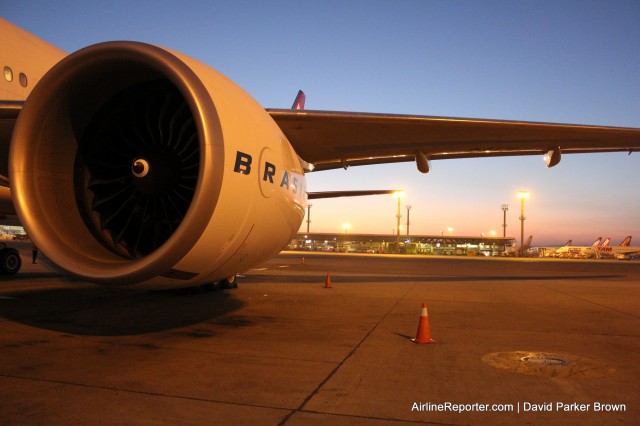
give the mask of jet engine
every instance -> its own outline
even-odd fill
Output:
[[[13,197],[20,220],[37,246],[61,269],[93,282],[116,285],[142,283],[157,286],[190,286],[222,280],[245,270],[277,253],[287,244],[302,222],[306,201],[303,172],[298,158],[283,133],[259,104],[226,77],[192,58],[157,46],[134,42],[111,42],[90,46],[66,57],[43,77],[26,101],[14,128],[9,164]]]

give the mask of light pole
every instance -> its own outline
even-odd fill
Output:
[[[351,225],[348,223],[344,223],[342,226],[344,230],[344,233],[347,234],[348,234],[348,230],[350,229]]]
[[[409,237],[410,233],[409,234],[410,220],[410,211],[412,207],[411,205],[406,205],[407,215],[406,229],[407,231],[407,237]]]
[[[348,229],[349,229],[351,225],[349,223],[345,223],[341,226],[344,230],[345,237],[341,238],[342,242],[341,252],[342,251],[346,252],[345,245],[346,241],[346,237],[348,233]]]
[[[310,212],[312,205],[313,204],[308,204],[307,209],[308,210],[307,215],[307,233],[310,233],[310,221],[311,223],[310,216]]]
[[[519,219],[521,220],[521,237],[520,256],[523,256],[524,252],[524,222],[526,218],[524,213],[525,199],[529,198],[529,192],[525,190],[520,190],[518,193],[518,197],[521,201],[521,215]]]
[[[506,219],[506,214],[509,208],[508,204],[502,204],[501,208],[503,211],[503,226],[502,224],[503,230],[503,237],[506,237],[506,226],[507,228]]]
[[[401,197],[405,194],[401,191],[399,191],[395,193],[397,198],[397,212],[396,216],[397,220],[396,231],[396,251],[395,249],[396,255],[400,253],[399,245],[400,239],[400,232],[401,210]]]

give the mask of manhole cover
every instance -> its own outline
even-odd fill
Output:
[[[549,366],[564,366],[569,364],[568,360],[557,357],[542,355],[544,356],[535,355],[531,356],[526,356],[521,358],[521,362],[530,363],[538,365]]]
[[[500,369],[509,370],[515,373],[521,374],[554,377],[579,377],[588,378],[601,377],[613,373],[614,369],[610,368],[605,364],[597,361],[582,357],[564,354],[553,353],[518,351],[511,352],[499,352],[486,354],[482,357],[482,361],[488,365]]]

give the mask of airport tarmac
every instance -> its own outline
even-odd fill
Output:
[[[640,262],[316,254],[286,252],[245,274],[236,290],[195,293],[100,287],[56,273],[44,260],[31,265],[27,246],[23,246],[24,271],[17,277],[0,279],[0,403],[3,425],[46,424],[174,424],[197,425],[230,424],[272,425],[531,424],[640,424]],[[414,344],[410,339],[416,335],[423,301],[427,303],[432,344]],[[324,287],[329,272],[331,288]]]

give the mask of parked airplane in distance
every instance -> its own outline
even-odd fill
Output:
[[[16,214],[34,243],[61,269],[89,281],[110,285],[138,284],[156,287],[181,287],[226,282],[274,255],[289,243],[303,221],[308,199],[305,172],[381,163],[414,162],[420,173],[430,172],[430,160],[517,155],[543,155],[548,168],[560,163],[562,153],[630,152],[640,149],[640,129],[511,121],[303,110],[304,96],[298,97],[293,109],[264,109],[248,93],[217,71],[194,59],[169,49],[140,42],[123,41],[94,44],[69,55],[34,35],[0,18],[0,58],[3,69],[0,87],[0,214]],[[15,264],[0,258],[0,269],[15,273]]]
[[[531,248],[531,244],[533,236],[531,234],[525,242],[521,247],[517,247],[514,243],[514,245],[505,247],[505,249],[502,256],[506,256],[511,257],[521,255],[525,252],[530,248]]]
[[[565,243],[560,246],[555,246],[537,247],[538,251],[542,257],[556,257],[556,252],[560,249],[564,247],[570,246],[572,244],[572,240],[570,239]]]
[[[640,257],[640,247],[634,247],[630,245],[632,236],[627,236],[622,242],[619,246],[604,246],[594,247],[593,256],[599,258],[615,258],[621,260],[628,260],[634,258]]]
[[[552,254],[552,257],[575,258],[585,258],[593,256],[593,248],[599,246],[602,242],[602,237],[598,237],[590,246],[580,246],[566,245],[559,248]]]

